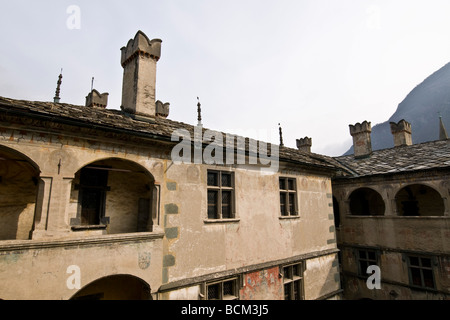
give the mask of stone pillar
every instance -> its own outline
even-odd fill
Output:
[[[34,239],[43,237],[47,229],[48,213],[49,213],[50,199],[52,187],[52,177],[40,177],[37,194],[36,207],[35,215],[34,228],[32,238]]]
[[[67,235],[70,231],[68,223],[68,210],[70,198],[71,185],[74,178],[70,177],[65,178],[57,176],[55,177],[41,177],[41,180],[39,184],[36,208],[35,226],[32,238],[35,239],[40,239],[50,237],[57,237]]]

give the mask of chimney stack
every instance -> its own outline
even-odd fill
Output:
[[[156,87],[156,66],[161,54],[161,39],[156,39],[150,40],[142,31],[138,31],[133,39],[129,40],[127,46],[121,48],[121,64],[124,69],[122,93],[122,110],[135,116],[152,117],[156,117],[156,103],[155,99]]]
[[[299,139],[296,140],[298,150],[308,153],[311,153],[312,139],[313,138],[306,137],[305,138]]]
[[[390,123],[391,132],[393,135],[394,141],[394,145],[395,147],[404,146],[408,146],[412,145],[412,135],[411,124],[403,119],[398,122],[399,123],[391,122]]]
[[[366,121],[362,123],[357,123],[354,125],[349,125],[350,129],[350,134],[352,135],[353,139],[354,154],[355,158],[364,158],[370,156],[372,152],[371,137],[371,123]]]
[[[159,117],[163,118],[167,118],[169,114],[170,103],[164,103],[158,100],[157,102],[156,100],[156,116]]]
[[[100,94],[97,90],[93,89],[86,97],[86,107],[100,108],[104,108],[103,109],[107,107],[109,93],[106,93]]]

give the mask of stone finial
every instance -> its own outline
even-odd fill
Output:
[[[284,147],[283,136],[282,128],[280,123],[278,124],[279,126],[279,133],[280,143],[280,147]]]
[[[171,103],[164,103],[158,100],[157,102],[156,100],[156,116],[158,117],[167,118],[169,114],[170,104]]]
[[[412,145],[412,136],[411,134],[412,132],[410,123],[403,119],[398,122],[399,123],[391,122],[390,123],[391,132],[393,135],[394,141],[394,145],[395,147],[402,146],[408,146]]]
[[[93,89],[86,97],[86,107],[102,108],[106,108],[107,106],[109,93],[104,93],[100,94],[97,90]]]
[[[55,92],[54,103],[59,103],[60,101],[60,90],[62,82],[62,78],[63,78],[62,74],[62,70],[61,68],[61,72],[58,78],[56,91]]]
[[[312,139],[313,138],[306,137],[305,138],[299,139],[296,140],[298,150],[303,151],[309,153],[311,153]]]
[[[365,121],[362,123],[357,123],[354,125],[349,125],[350,130],[350,134],[351,134],[353,138],[354,154],[355,158],[361,158],[368,157],[372,153],[371,136],[371,131],[372,131],[370,122]]]

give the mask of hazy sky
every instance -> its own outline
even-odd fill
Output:
[[[63,68],[63,82],[61,90],[61,102],[83,105],[91,87],[91,78],[95,77],[94,87],[101,92],[110,92],[108,108],[120,109],[123,70],[120,64],[120,50],[140,29],[151,39],[162,39],[162,55],[157,67],[157,99],[171,104],[170,119],[196,125],[197,96],[202,101],[204,127],[226,132],[242,134],[278,144],[278,123],[282,124],[285,146],[295,147],[297,139],[307,136],[313,139],[313,152],[329,155],[340,155],[350,147],[351,141],[348,125],[367,120],[374,125],[388,119],[408,93],[428,76],[450,61],[450,0],[413,1],[409,0],[368,1],[360,0],[242,0],[86,1],[0,1],[0,96],[26,100],[53,101],[59,71]],[[73,9],[79,8],[79,17]]]

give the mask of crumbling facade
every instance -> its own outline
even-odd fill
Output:
[[[169,104],[155,100],[156,65],[160,55],[161,40],[149,40],[140,30],[122,50],[122,65],[124,69],[122,109],[107,109],[108,94],[92,90],[82,107],[57,102],[37,102],[0,98],[0,299],[324,299],[335,299],[341,296],[337,246],[333,213],[331,179],[341,167],[331,158],[283,147],[279,148],[278,169],[270,174],[264,171],[266,163],[250,161],[254,156],[249,139],[245,139],[244,149],[233,145],[230,153],[233,159],[241,157],[247,161],[236,164],[174,162],[171,154],[178,141],[173,140],[173,133],[179,129],[194,137],[196,127],[169,120]],[[205,153],[209,145],[201,139],[200,150]]]

